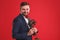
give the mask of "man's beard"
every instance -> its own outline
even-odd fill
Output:
[[[29,14],[25,12],[22,13],[23,16],[27,16]]]
[[[28,14],[25,12],[21,14],[26,17],[27,18],[28,18]]]

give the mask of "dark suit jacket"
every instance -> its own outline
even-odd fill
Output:
[[[27,31],[28,33],[29,29],[25,21],[25,20],[21,14],[19,14],[13,21],[13,25],[12,34],[13,38],[16,38],[16,40],[32,40],[32,36],[27,36]]]

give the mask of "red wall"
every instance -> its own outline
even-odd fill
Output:
[[[35,19],[37,22],[36,27],[38,28],[39,32],[37,36],[42,40],[60,40],[60,1],[58,0],[24,0],[30,3],[31,8],[30,17]],[[19,14],[20,10],[19,6],[22,1],[25,1],[23,0],[0,0],[0,40],[12,40],[12,20]],[[33,36],[33,38],[34,38],[34,37]]]

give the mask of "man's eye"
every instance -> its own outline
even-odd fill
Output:
[[[27,10],[28,10],[28,9],[27,8]]]
[[[26,9],[21,9],[24,10]]]

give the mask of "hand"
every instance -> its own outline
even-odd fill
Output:
[[[32,27],[27,34],[29,36],[34,34],[34,31]]]
[[[34,27],[32,29],[34,32],[33,36],[34,34],[35,36],[38,32],[37,28]]]
[[[37,28],[34,27],[33,29],[36,34],[38,32]]]

